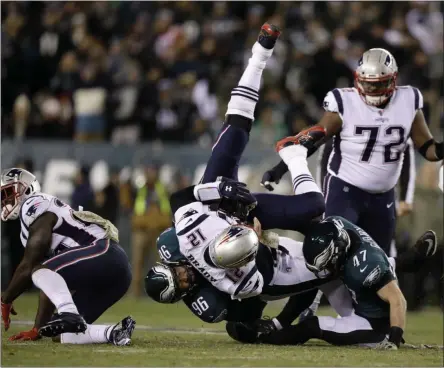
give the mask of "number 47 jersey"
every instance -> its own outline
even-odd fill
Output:
[[[328,173],[346,182],[370,193],[380,193],[388,191],[395,186],[400,176],[406,145],[410,135],[411,127],[417,111],[423,107],[423,97],[418,89],[410,86],[398,86],[386,107],[382,109],[368,105],[363,100],[355,88],[344,88],[331,90],[325,97],[323,106],[326,111],[338,113],[342,120],[342,129],[339,134],[334,137],[333,150],[329,158]]]

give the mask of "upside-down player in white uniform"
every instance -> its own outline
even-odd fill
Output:
[[[112,223],[90,212],[74,210],[54,196],[40,192],[40,185],[33,174],[23,169],[12,168],[4,170],[1,174],[1,220],[6,221],[19,218],[21,225],[20,239],[25,249],[24,257],[16,270],[8,287],[3,293],[1,298],[2,318],[6,331],[11,323],[10,314],[15,314],[12,304],[26,289],[31,281],[41,290],[38,311],[33,329],[18,334],[9,339],[14,340],[36,340],[41,336],[52,337],[59,336],[62,343],[80,344],[109,343],[116,345],[128,345],[136,322],[130,317],[126,317],[118,325],[92,325],[102,313],[118,301],[126,293],[131,281],[131,269],[127,256],[118,243],[118,231]]]
[[[310,153],[328,139],[333,138],[333,150],[330,156],[327,175],[324,181],[324,192],[326,203],[325,216],[337,215],[345,218],[365,230],[388,255],[394,234],[396,216],[394,188],[400,176],[406,146],[410,137],[423,157],[429,161],[439,161],[443,159],[444,144],[434,140],[428,128],[422,111],[423,99],[421,92],[413,86],[396,86],[398,70],[396,61],[388,50],[376,48],[365,52],[359,61],[355,74],[355,87],[335,89],[327,93],[323,105],[325,113],[317,125],[306,130],[319,132],[319,140],[313,143],[314,148]],[[262,182],[265,187],[270,188],[270,183],[280,179],[286,171],[285,165],[282,161],[273,169],[265,173]]]
[[[190,264],[209,282],[216,288],[230,296],[233,300],[251,298],[263,293],[266,287],[272,283],[273,273],[273,259],[268,256],[265,262],[258,262],[257,254],[259,242],[257,235],[251,226],[254,217],[258,218],[264,230],[279,228],[304,232],[310,225],[312,220],[324,212],[324,200],[322,194],[312,177],[307,164],[307,150],[303,147],[291,147],[279,149],[279,153],[289,166],[293,179],[294,195],[288,196],[259,193],[252,195],[242,184],[237,182],[237,172],[239,161],[247,143],[254,116],[262,72],[273,51],[274,46],[280,32],[275,26],[264,24],[258,39],[253,48],[253,54],[238,86],[233,89],[227,111],[225,122],[211,153],[201,184],[179,191],[171,196],[171,206],[174,212],[175,230],[180,246],[180,251]],[[165,299],[174,282],[175,271],[152,268],[145,282],[147,293],[158,301]]]

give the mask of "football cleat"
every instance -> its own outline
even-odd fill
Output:
[[[127,346],[131,344],[131,339],[136,323],[137,322],[129,316],[125,318],[120,322],[111,328],[112,330],[109,335],[108,341],[114,345],[119,346]]]
[[[435,232],[431,230],[428,230],[418,239],[414,246],[415,249],[421,258],[427,258],[431,257],[436,253],[437,247],[437,237]]]
[[[284,148],[293,145],[300,145],[306,148],[309,152],[316,149],[323,143],[326,136],[326,132],[324,128],[318,125],[311,127],[306,129],[302,131],[295,136],[287,137],[277,142],[276,147],[276,152],[278,152]]]
[[[267,23],[265,23],[261,28],[258,38],[258,43],[262,46],[267,49],[273,49],[279,36],[280,36],[281,32],[277,26]]]
[[[277,328],[274,322],[270,317],[265,316],[261,319],[259,319],[255,321],[256,332],[257,331],[259,335],[262,334],[268,334],[272,332],[277,330]]]
[[[249,323],[233,322],[226,322],[226,330],[229,336],[233,339],[239,342],[253,344],[257,342],[258,338],[258,334],[256,330],[255,326]]]
[[[39,329],[39,335],[46,337],[54,337],[64,333],[83,333],[87,330],[87,325],[83,317],[78,314],[65,312],[54,314],[50,321]]]

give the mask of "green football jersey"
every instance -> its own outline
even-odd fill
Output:
[[[354,303],[355,313],[361,316],[369,318],[389,318],[390,314],[390,306],[377,295],[377,291],[393,280],[396,280],[396,276],[385,253],[365,231],[343,218],[338,216],[331,216],[337,221],[342,223],[345,230],[349,233],[351,241],[351,248],[348,253],[342,277],[344,283],[350,292]]]

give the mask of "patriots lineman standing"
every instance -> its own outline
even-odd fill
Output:
[[[359,62],[355,74],[355,87],[335,89],[327,93],[323,106],[325,110],[324,115],[316,126],[306,130],[321,129],[326,135],[317,142],[318,146],[333,137],[333,148],[328,161],[327,174],[324,180],[324,192],[326,203],[325,216],[339,215],[356,224],[366,231],[388,255],[395,230],[396,220],[395,192],[394,188],[400,176],[407,144],[410,138],[422,156],[429,161],[439,161],[443,159],[444,143],[435,141],[430,133],[423,114],[423,96],[417,88],[410,86],[396,86],[398,70],[396,61],[391,53],[384,49],[376,48],[365,52]],[[279,180],[287,170],[282,162],[271,170],[265,173],[261,183],[270,190],[270,183]]]

